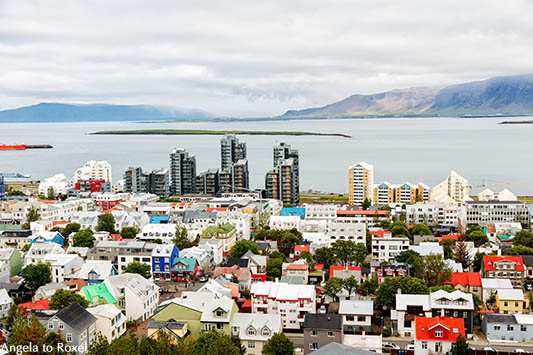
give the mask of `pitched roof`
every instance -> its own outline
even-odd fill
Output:
[[[30,302],[22,303],[18,305],[21,309],[25,309],[29,310],[36,309],[46,310],[50,309],[49,306],[49,299],[45,298],[46,299],[41,299],[35,302]]]
[[[255,340],[266,341],[274,334],[282,331],[280,314],[265,314],[235,313],[232,322],[232,327],[239,327],[239,338],[242,340]],[[251,326],[255,329],[255,335],[248,335],[248,330]],[[269,335],[263,335],[262,330],[266,328],[269,330]]]
[[[194,258],[184,258],[180,257],[175,259],[174,260],[172,267],[172,271],[182,271],[193,272],[195,269],[197,262],[198,261]],[[182,264],[187,267],[184,269],[177,269],[175,265]]]
[[[308,354],[317,355],[375,355],[375,352],[373,352],[353,347],[333,342],[332,342]]]
[[[79,332],[81,332],[88,328],[91,324],[95,323],[97,319],[90,313],[77,303],[73,303],[66,308],[58,312],[55,316],[74,329]]]
[[[106,284],[103,281],[102,283],[91,285],[86,286],[82,288],[83,294],[92,305],[94,297],[97,297],[97,303],[104,301],[109,304],[114,304],[118,302],[108,289]]]
[[[373,315],[374,304],[372,300],[341,300],[340,303],[338,313],[341,314],[366,315]]]
[[[342,322],[343,318],[342,315],[336,314],[318,314],[306,313],[304,320],[304,328],[315,329],[334,330],[338,330],[342,329]]]
[[[513,315],[508,314],[494,313],[492,314],[485,314],[484,317],[489,323],[497,323],[512,324],[516,324],[517,322]]]
[[[454,288],[458,285],[467,286],[482,286],[481,277],[480,272],[452,272],[452,277],[450,281],[446,281],[445,284],[451,284]]]
[[[231,267],[235,265],[239,266],[237,267],[241,267],[245,268],[248,267],[249,263],[249,259],[235,258],[229,258],[226,264],[227,267]]]
[[[415,338],[418,340],[446,341],[455,342],[459,335],[465,336],[464,320],[460,318],[432,317],[415,317]],[[443,331],[442,337],[435,337],[433,330],[441,328]]]
[[[303,252],[305,251],[308,252],[310,251],[310,245],[295,245],[294,249],[295,253],[296,251]]]
[[[345,272],[350,272],[361,271],[361,267],[359,266],[347,266],[337,265],[333,265],[331,266],[330,267],[330,278],[335,277],[336,272],[344,271]]]
[[[487,256],[483,256],[483,261],[484,269],[487,271],[494,271],[494,263],[505,261],[508,261],[516,264],[516,271],[524,271],[524,265],[523,260],[521,256],[508,256],[510,255],[503,256],[489,255],[485,255]]]
[[[498,289],[497,292],[498,299],[502,300],[523,301],[524,299],[524,294],[522,290],[520,289]]]

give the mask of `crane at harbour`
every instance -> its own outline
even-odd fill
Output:
[[[483,183],[480,185],[473,186],[469,186],[469,188],[483,188],[498,187],[502,187],[516,185],[522,185],[531,183],[528,181],[521,181],[519,182],[507,182],[501,183],[487,184]]]
[[[28,175],[17,173],[4,173],[0,172],[0,201],[4,201],[6,199],[5,192],[5,179],[13,179],[22,178],[26,179],[31,177]]]

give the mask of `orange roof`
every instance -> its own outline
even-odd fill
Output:
[[[460,235],[443,235],[439,237],[435,237],[435,240],[439,241],[449,239],[458,240],[459,236]]]
[[[81,279],[73,279],[75,280],[65,281],[64,282],[68,287],[75,285],[77,286],[77,291],[81,290],[81,288],[82,288],[88,285],[88,284],[85,280]]]
[[[303,252],[305,251],[309,252],[310,250],[310,245],[295,245],[294,250],[297,251]]]
[[[380,230],[376,231],[369,231],[370,234],[377,236],[381,238],[384,238],[385,235],[390,236],[392,233],[389,231]]]
[[[357,210],[337,210],[337,215],[343,215],[347,216],[354,215],[378,215],[385,216],[389,215],[389,211],[385,210],[366,210],[361,209]]]
[[[236,275],[239,281],[245,281],[251,279],[251,272],[249,268],[240,268],[236,265],[235,265],[231,267],[218,267],[215,269],[213,278],[215,278],[219,275],[232,275],[232,274]]]
[[[340,271],[344,270],[349,271],[354,271],[361,270],[361,267],[359,266],[347,266],[337,265],[334,265],[330,266],[330,278],[334,277],[334,271]]]
[[[206,212],[211,212],[215,211],[219,212],[223,212],[227,211],[227,208],[208,208],[207,207]]]
[[[417,340],[447,341],[452,342],[456,341],[459,335],[465,336],[464,320],[460,318],[432,317],[415,317],[415,336]],[[442,334],[437,336],[437,331]]]
[[[489,255],[485,255],[487,256],[483,256],[483,259],[484,269],[488,271],[494,271],[494,263],[496,262],[507,261],[512,262],[516,264],[516,271],[524,271],[524,267],[523,260],[521,256],[503,256]]]
[[[69,221],[65,221],[62,220],[58,221],[52,221],[52,225],[54,226],[61,225],[65,224],[65,225],[70,223]]]
[[[324,264],[315,264],[315,270],[320,271],[322,271],[324,268]]]
[[[308,265],[306,264],[290,264],[287,266],[287,270],[308,270]]]
[[[47,299],[42,299],[35,302],[36,303],[30,302],[19,304],[19,306],[23,311],[24,309],[31,310],[39,310],[37,309],[45,310],[50,309],[49,306],[49,300]]]
[[[120,234],[110,234],[110,237],[114,239],[116,241],[122,241],[122,238]]]
[[[475,286],[482,287],[481,276],[479,272],[452,272],[452,277],[450,281],[444,282],[447,284],[451,284],[454,288],[458,285],[467,286]]]

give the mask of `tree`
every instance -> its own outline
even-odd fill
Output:
[[[353,275],[343,280],[342,284],[344,289],[347,291],[349,297],[351,297],[351,294],[355,293],[358,287],[358,282],[354,276]]]
[[[523,246],[531,248],[533,248],[533,233],[531,233],[525,230],[524,230],[517,232],[515,236],[512,241],[513,242],[513,246]]]
[[[425,282],[428,287],[430,287],[444,284],[444,282],[451,280],[451,269],[449,265],[444,260],[441,255],[430,254],[424,257],[420,260],[415,268],[416,272],[415,276],[419,278]]]
[[[284,250],[289,251],[287,252],[291,253],[294,251],[294,246],[298,244],[301,244],[303,240],[303,237],[301,233],[296,228],[292,228],[291,230],[285,231],[284,232],[281,239],[281,244]]]
[[[97,231],[104,231],[113,234],[115,233],[115,220],[114,216],[110,213],[106,213],[99,215],[98,221],[99,220],[98,224],[96,228]]]
[[[455,244],[455,240],[453,239],[443,239],[438,243],[443,247],[444,257],[445,259],[449,259],[453,258],[453,245]]]
[[[81,225],[75,222],[74,222],[66,225],[61,234],[65,236],[65,238],[69,236],[72,233],[76,233],[81,230]]]
[[[383,219],[379,222],[378,226],[384,230],[390,230],[391,226],[392,226],[392,222],[388,219]]]
[[[73,246],[76,247],[85,247],[92,248],[94,245],[95,238],[93,236],[93,232],[88,227],[87,229],[81,230],[74,235],[72,239],[73,239]]]
[[[413,250],[409,249],[408,249],[399,253],[394,259],[398,262],[405,263],[411,265],[413,265],[421,259],[421,257],[419,253]]]
[[[46,199],[49,200],[55,200],[56,196],[54,189],[52,186],[50,186],[47,191],[47,194]]]
[[[357,243],[355,247],[354,256],[355,261],[360,264],[360,265],[364,263],[366,258],[368,254],[368,252],[366,244],[362,243]]]
[[[188,233],[185,227],[179,224],[176,225],[175,235],[172,241],[178,248],[180,250],[181,250],[192,247],[193,245],[189,238]]]
[[[21,249],[21,251],[26,252],[30,249],[31,245],[32,244],[24,244]]]
[[[29,225],[32,222],[38,221],[40,219],[40,215],[37,210],[34,206],[32,206],[28,209],[26,217],[26,221]]]
[[[41,286],[51,282],[51,272],[49,264],[40,262],[36,264],[30,264],[23,268],[22,272],[22,276],[24,280],[25,285],[31,289],[35,290]]]
[[[332,245],[332,249],[335,254],[337,259],[341,261],[343,265],[347,265],[350,262],[354,261],[356,257],[356,242],[349,240],[338,240]]]
[[[142,263],[134,260],[134,261],[130,263],[125,267],[123,269],[123,273],[133,273],[138,274],[142,276],[146,279],[149,279],[151,276],[151,268],[149,264]]]
[[[452,345],[451,351],[451,355],[472,355],[473,351],[469,346],[467,342],[465,337],[461,335],[459,335],[456,340]]]
[[[126,226],[128,227],[123,227],[120,232],[121,237],[125,239],[135,239],[135,238],[139,232],[139,229],[135,226]]]
[[[410,233],[407,227],[403,222],[398,221],[393,223],[390,230],[393,237],[395,237],[399,235],[410,236]]]
[[[506,250],[504,254],[507,255],[533,255],[533,248],[524,246],[522,245],[516,245],[518,246],[513,246],[513,247]]]
[[[329,267],[335,263],[337,259],[334,252],[331,248],[326,247],[323,247],[316,249],[314,256],[314,260],[316,264],[323,264],[325,269],[329,269]]]
[[[285,334],[281,332],[274,334],[265,344],[262,351],[262,355],[294,355],[294,345],[291,340],[287,338]]]
[[[464,270],[468,269],[472,263],[470,257],[469,251],[465,242],[463,241],[458,241],[455,245],[453,249],[453,260],[457,262],[462,264]]]
[[[371,278],[364,280],[359,287],[358,291],[359,291],[361,295],[365,296],[370,295],[375,295],[377,289],[378,289],[379,285],[378,278],[375,276]]]
[[[416,224],[411,228],[410,233],[412,235],[418,235],[422,236],[433,235],[433,233],[429,227],[427,225],[423,224]]]
[[[202,334],[195,342],[192,347],[192,355],[204,355],[208,354],[213,355],[240,355],[240,347],[236,346],[232,340],[230,336],[218,331],[213,331],[206,333]]]
[[[70,291],[63,289],[57,289],[51,297],[49,303],[50,309],[61,310],[67,307],[73,303],[77,303],[84,308],[88,308],[88,300],[80,294],[75,293],[71,293]]]
[[[489,242],[488,237],[480,230],[476,230],[466,235],[466,240],[468,241],[472,241],[476,247],[479,247]]]
[[[8,312],[8,315],[6,319],[5,325],[7,330],[10,331],[15,323],[21,318],[24,318],[24,315],[23,315],[19,306],[13,303]]]
[[[269,257],[267,264],[267,277],[271,280],[273,280],[277,278],[281,278],[283,259],[279,258],[275,258]]]
[[[363,201],[361,206],[363,210],[367,210],[370,206],[371,208],[371,201],[367,198],[365,198],[364,201]]]
[[[236,242],[232,249],[231,248],[230,256],[233,258],[241,258],[248,250],[252,251],[252,253],[257,254],[259,253],[258,248],[256,244],[248,240],[241,240],[237,242]]]
[[[8,343],[11,346],[22,346],[30,344],[38,346],[41,350],[45,343],[47,336],[47,332],[43,325],[41,325],[37,318],[34,315],[29,318],[18,318],[14,324],[9,338]]]
[[[326,294],[327,294],[333,298],[336,299],[338,294],[342,292],[344,285],[343,279],[336,277],[332,277],[326,281],[324,288]]]
[[[417,278],[408,276],[394,277],[396,278],[386,277],[376,292],[376,304],[384,307],[395,308],[395,297],[399,289],[404,294],[428,294],[429,292],[427,285],[421,280]]]
[[[478,272],[482,269],[481,268],[483,261],[483,256],[488,255],[485,253],[480,253],[478,251],[474,257],[473,266],[473,270],[474,272]]]

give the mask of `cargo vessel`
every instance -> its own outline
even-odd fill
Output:
[[[41,145],[34,145],[18,144],[14,145],[0,144],[0,151],[3,150],[17,150],[38,149],[49,149],[54,147],[52,146],[47,144]]]

